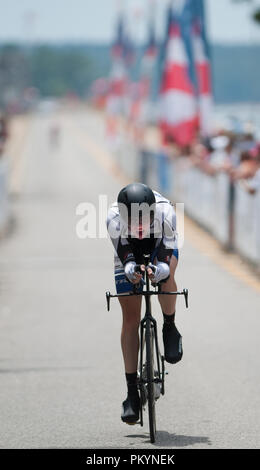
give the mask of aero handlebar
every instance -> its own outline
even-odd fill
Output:
[[[134,290],[131,292],[123,294],[119,294],[113,295],[108,291],[106,292],[107,308],[108,312],[110,309],[110,300],[111,298],[120,297],[129,297],[134,295],[138,296],[142,296],[163,295],[182,295],[184,296],[186,308],[188,308],[188,291],[187,289],[183,289],[183,291],[167,292],[163,292],[159,289],[156,291],[148,291],[138,292]]]

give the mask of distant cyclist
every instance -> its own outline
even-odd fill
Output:
[[[142,274],[135,270],[136,265],[141,265],[141,271],[145,270],[143,263],[143,254],[151,254],[151,265],[148,269],[149,278],[153,284],[161,283],[162,291],[175,291],[177,288],[174,277],[178,261],[177,237],[176,232],[176,217],[174,207],[170,201],[144,184],[138,183],[132,183],[120,190],[117,201],[110,206],[107,219],[107,227],[115,250],[114,259],[115,279],[117,294],[133,291],[133,284],[136,284],[138,289],[142,289]],[[119,298],[123,316],[121,339],[128,393],[126,399],[123,403],[123,408],[121,418],[123,422],[132,423],[138,421],[139,417],[140,398],[138,393],[137,380],[138,355],[139,347],[139,336],[138,332],[140,320],[142,296],[132,296]],[[163,331],[164,355],[167,362],[176,363],[182,359],[182,338],[175,325],[175,312],[176,296],[159,295],[158,297],[164,318]]]
[[[56,148],[59,146],[60,136],[60,128],[58,124],[57,123],[53,123],[50,128],[49,131],[49,143],[52,148]]]

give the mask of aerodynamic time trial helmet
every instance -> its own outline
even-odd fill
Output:
[[[125,187],[119,192],[117,200],[120,214],[120,216],[128,226],[139,227],[139,233],[147,227],[151,225],[154,219],[154,214],[155,196],[151,188],[144,184],[140,183],[131,183]]]

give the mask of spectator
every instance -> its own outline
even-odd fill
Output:
[[[233,135],[229,135],[220,135],[211,139],[210,146],[214,149],[212,153],[208,153],[208,157],[206,160],[205,158],[201,160],[200,168],[208,174],[213,176],[219,172],[222,171],[230,172],[231,169],[239,164],[239,155],[235,147],[235,141]],[[205,146],[205,152],[207,152],[207,148]]]
[[[250,161],[251,165],[247,167],[247,171],[242,171],[237,175],[237,179],[241,178],[241,184],[243,187],[249,194],[254,195],[260,188],[260,145],[256,146],[249,154]]]
[[[255,143],[253,134],[249,133],[245,134],[243,134],[238,137],[238,147],[240,151],[250,151],[253,147],[254,149]]]
[[[0,111],[0,158],[1,158],[3,154],[5,149],[5,145],[8,135],[7,126],[7,122],[5,117]]]

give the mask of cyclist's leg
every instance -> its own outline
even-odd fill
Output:
[[[127,386],[127,398],[122,404],[122,412],[121,417],[122,421],[131,424],[135,423],[139,420],[140,400],[138,391],[137,380],[138,354],[139,348],[139,337],[138,330],[140,321],[141,307],[141,297],[119,297],[119,301],[121,306],[123,323],[122,321],[121,344],[124,361]],[[123,267],[120,261],[116,259],[115,268],[115,278],[117,294],[132,292],[133,286],[125,276]]]
[[[121,344],[125,367],[125,371],[128,375],[137,371],[139,340],[138,330],[140,321],[141,305],[141,301],[142,297],[132,296],[134,297],[119,297],[119,301],[122,309],[122,319]],[[117,256],[115,256],[115,277],[116,289],[118,294],[132,292],[133,288],[133,284],[129,282],[124,273],[124,269],[121,262]]]
[[[177,287],[175,279],[175,272],[177,267],[178,261],[178,259],[175,254],[175,249],[174,252],[171,258],[170,263],[170,276],[168,280],[164,283],[161,284],[161,290],[166,292],[167,291],[177,291]],[[162,308],[162,312],[166,315],[172,315],[175,311],[176,302],[176,298],[177,296],[172,295],[170,296],[164,295],[160,296],[159,294],[158,299]]]
[[[164,355],[167,362],[171,363],[175,363],[180,361],[182,357],[183,353],[182,344],[182,338],[175,324],[175,316],[176,296],[171,295],[163,295],[159,296],[159,300],[164,316],[163,333],[164,351]],[[163,291],[176,291],[177,287],[175,279],[175,271],[177,267],[178,261],[178,251],[174,250],[171,258],[170,265],[170,276],[168,280],[161,285]]]
[[[127,387],[127,397],[122,404],[122,409],[121,418],[123,422],[133,424],[137,422],[139,418],[140,404],[137,382],[138,355],[139,347],[139,336],[138,331],[140,319],[141,305],[141,296],[139,297],[123,298],[119,298],[119,300],[122,310],[123,319],[121,337],[121,344],[125,367],[125,372]]]
[[[123,321],[122,323],[121,340],[121,344],[125,367],[125,372],[129,374],[133,373],[137,371],[138,360],[139,342],[139,336],[138,332],[140,320],[141,308],[141,296],[139,297],[123,298],[119,298],[120,305],[121,305]]]

